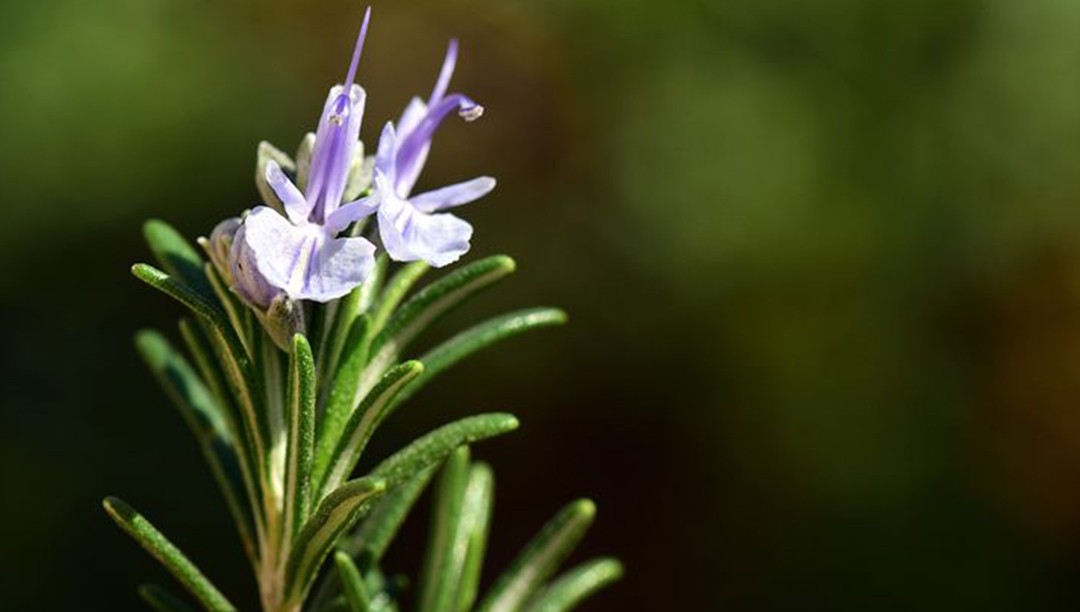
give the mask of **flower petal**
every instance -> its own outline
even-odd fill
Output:
[[[396,165],[395,160],[397,145],[397,134],[392,122],[387,122],[384,127],[379,139],[375,159],[375,167],[376,181],[379,174],[381,174],[392,183],[396,175]]]
[[[480,115],[483,109],[472,99],[460,93],[452,93],[440,99],[429,107],[426,114],[416,127],[407,134],[400,132],[394,162],[396,174],[394,178],[396,190],[401,197],[407,197],[415,183],[424,166],[435,132],[445,117],[455,110],[465,119],[471,121]]]
[[[469,203],[482,197],[494,189],[496,182],[492,177],[483,176],[474,179],[426,192],[409,199],[419,212],[431,213]]]
[[[336,86],[331,89],[318,124],[305,195],[312,204],[311,218],[318,223],[340,204],[349,170],[356,152],[366,99],[364,88],[354,84],[347,94],[342,86]]]
[[[427,114],[428,104],[418,97],[413,97],[403,112],[398,122],[395,126],[397,133],[405,135],[413,131]]]
[[[448,213],[428,214],[419,211],[406,200],[394,197],[385,197],[380,201],[379,214],[379,231],[385,248],[392,258],[398,261],[423,260],[435,267],[442,267],[457,260],[469,250],[473,228],[469,223]]]
[[[375,265],[375,246],[367,240],[359,237],[335,238],[325,236],[320,248],[316,250],[310,262],[303,285],[293,298],[325,302],[343,297],[366,280]]]
[[[244,224],[244,238],[253,255],[254,262],[262,276],[271,285],[285,291],[290,298],[324,302],[341,297],[363,282],[370,273],[374,263],[374,245],[362,238],[334,238],[320,226],[312,224],[296,226],[268,207],[259,207],[246,216]]]
[[[266,181],[277,196],[283,203],[290,220],[298,224],[306,221],[311,211],[311,207],[300,191],[284,173],[276,161],[271,160],[266,163]]]
[[[338,233],[350,224],[360,220],[376,212],[378,205],[378,198],[374,195],[344,204],[328,216],[325,225],[327,233],[332,236]]]

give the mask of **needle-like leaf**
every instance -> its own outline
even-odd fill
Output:
[[[461,534],[466,540],[465,545],[467,552],[464,560],[456,596],[457,604],[454,610],[463,612],[471,609],[477,596],[487,542],[494,496],[494,480],[492,471],[486,463],[475,463],[470,468],[469,479],[464,495],[462,511],[462,525]]]
[[[244,428],[245,441],[250,441],[249,458],[251,465],[261,467],[265,452],[265,443],[268,433],[265,411],[261,409],[258,387],[254,383],[251,361],[244,347],[221,311],[207,300],[182,283],[154,267],[144,264],[137,264],[132,267],[132,272],[136,277],[182,303],[208,322],[215,353],[221,362],[232,391],[243,414],[241,424]]]
[[[316,470],[324,469],[328,465],[330,456],[341,436],[342,431],[360,400],[358,396],[358,389],[367,359],[371,336],[371,317],[367,313],[355,318],[343,347],[340,364],[332,381],[322,418],[318,426],[316,446]]]
[[[467,446],[462,446],[453,451],[445,462],[436,485],[430,532],[419,581],[419,602],[417,608],[420,612],[446,612],[453,609],[454,600],[468,548],[468,538],[462,523],[462,509],[469,476],[469,450]]]
[[[355,410],[343,429],[337,442],[329,454],[320,456],[314,472],[317,492],[325,491],[334,487],[348,478],[376,427],[383,419],[387,409],[400,391],[423,371],[423,365],[417,361],[408,361],[389,370]]]
[[[286,601],[295,603],[303,600],[320,566],[338,537],[353,524],[370,500],[386,491],[387,481],[379,477],[366,477],[346,483],[328,495],[318,506],[306,522],[295,540],[286,565]]]
[[[178,548],[174,545],[144,517],[123,501],[114,497],[107,497],[103,503],[105,510],[116,523],[154,557],[206,608],[215,612],[227,612],[237,610],[227,599]]]
[[[603,558],[589,561],[567,571],[538,593],[525,607],[525,612],[564,612],[572,609],[585,599],[622,576],[623,570],[621,563],[615,559]]]
[[[439,462],[459,446],[503,434],[516,429],[519,425],[518,419],[511,414],[503,413],[488,413],[465,418],[443,426],[421,437],[382,462],[372,470],[371,475],[385,479],[391,488],[404,482],[422,470]]]
[[[338,551],[334,557],[340,580],[342,584],[346,602],[350,612],[369,612],[370,602],[363,579],[358,569],[348,554]]]
[[[404,265],[389,279],[385,289],[374,306],[373,315],[373,326],[376,331],[381,330],[402,300],[415,283],[431,268],[424,261],[415,261]]]
[[[365,574],[378,563],[419,497],[435,473],[433,467],[419,472],[390,491],[375,503],[372,509],[348,540],[341,544],[342,549],[358,560],[359,567]]]
[[[472,295],[512,272],[515,268],[515,262],[509,256],[499,255],[480,260],[448,274],[437,281],[425,287],[404,303],[389,320],[384,328],[380,329],[372,344],[370,361],[360,386],[361,393],[365,392],[410,342],[430,324]]]
[[[254,488],[247,488],[240,458],[235,448],[230,426],[231,417],[224,411],[181,354],[175,350],[161,334],[151,330],[145,330],[136,335],[137,349],[179,410],[196,437],[205,458],[221,489],[238,528],[245,550],[254,564],[255,551],[251,531],[250,500],[254,499]],[[248,495],[245,505],[245,491]]]
[[[301,524],[307,517],[311,496],[311,484],[310,479],[314,448],[315,407],[316,387],[314,358],[304,335],[295,334],[289,362],[289,376],[287,384],[287,436],[284,499],[286,503],[283,524],[287,539],[298,532]]]
[[[518,610],[547,578],[554,573],[560,563],[573,549],[583,536],[595,517],[595,505],[589,500],[583,499],[571,503],[562,509],[553,519],[548,522],[497,580],[485,598],[477,608],[478,612],[509,612]]]
[[[160,220],[154,219],[146,222],[143,227],[143,234],[155,258],[168,273],[180,279],[188,286],[204,297],[212,302],[216,299],[214,292],[204,272],[205,261],[196,248],[169,224]]]
[[[423,374],[407,386],[397,398],[395,405],[401,404],[422,388],[434,377],[472,354],[500,341],[531,330],[565,323],[567,319],[565,312],[559,309],[542,307],[523,310],[497,317],[475,326],[458,334],[427,352],[419,359],[425,366]]]

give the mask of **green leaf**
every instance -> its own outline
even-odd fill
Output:
[[[481,612],[508,612],[519,609],[543,581],[553,574],[561,562],[573,549],[583,536],[595,517],[595,505],[589,500],[583,499],[571,503],[562,509],[553,519],[548,522],[497,580],[477,610]]]
[[[149,606],[158,612],[193,612],[193,608],[189,606],[182,600],[164,588],[154,584],[144,584],[138,588],[138,594]]]
[[[363,579],[358,569],[348,554],[340,551],[335,553],[335,561],[338,571],[338,575],[342,584],[348,608],[352,612],[368,612],[370,603]]]
[[[373,326],[376,331],[381,330],[409,290],[430,268],[424,261],[414,261],[401,267],[388,282],[373,311]]]
[[[224,612],[237,610],[223,594],[172,543],[145,518],[120,499],[108,496],[103,502],[104,509],[116,523],[154,557],[208,610]]]
[[[155,258],[168,273],[180,279],[187,285],[209,300],[214,300],[214,293],[203,270],[205,261],[196,249],[178,232],[172,226],[161,220],[154,219],[146,222],[143,227],[143,234]]]
[[[373,342],[371,352],[372,357],[365,373],[365,380],[359,385],[362,392],[366,390],[412,340],[430,324],[472,295],[512,272],[515,268],[514,260],[507,256],[493,256],[473,263],[456,270],[424,288],[403,304],[380,331]]]
[[[503,434],[516,429],[519,425],[518,419],[511,414],[503,413],[488,413],[465,418],[443,426],[419,438],[382,462],[372,470],[371,475],[385,479],[389,487],[394,487],[404,482],[418,472],[439,462],[459,446]]]
[[[368,278],[361,287],[360,312],[365,313],[370,312],[381,292],[388,272],[389,264],[389,258],[385,253],[381,253],[376,257],[375,266]]]
[[[457,595],[456,611],[463,612],[471,609],[477,595],[487,543],[487,538],[490,524],[494,491],[494,478],[490,467],[483,463],[475,463],[470,469],[469,480],[464,495],[461,533],[467,540],[464,544],[467,550],[461,573]]]
[[[137,334],[135,342],[138,351],[192,430],[225,498],[238,529],[246,552],[254,564],[255,552],[252,531],[251,501],[257,498],[246,477],[246,468],[236,450],[231,431],[231,418],[205,386],[182,355],[160,334],[152,330],[143,330]],[[245,491],[248,495],[245,505]]]
[[[235,435],[237,425],[235,408],[232,404],[224,374],[214,356],[205,333],[201,327],[189,318],[181,318],[178,327],[186,347],[193,358],[202,380],[205,382],[211,394],[220,407],[230,435]]]
[[[621,578],[623,571],[621,563],[615,559],[603,558],[586,562],[566,572],[538,593],[525,608],[526,612],[562,612],[573,609],[581,602],[605,586]]]
[[[232,391],[241,410],[244,442],[250,453],[248,460],[253,466],[261,466],[261,460],[265,455],[265,441],[268,434],[264,411],[257,395],[258,388],[253,381],[250,358],[246,350],[220,310],[189,288],[163,272],[145,264],[137,264],[132,267],[132,273],[141,280],[181,302],[209,323],[208,328],[216,355],[224,370]]]
[[[469,450],[466,445],[454,450],[446,460],[436,485],[429,539],[420,574],[418,608],[419,612],[448,612],[455,609],[455,597],[468,550],[468,539],[467,526],[463,524],[462,510],[469,477]]]
[[[365,574],[377,565],[417,500],[435,473],[433,467],[420,471],[391,490],[374,504],[372,509],[348,540],[341,544],[341,548],[357,559],[360,567]]]
[[[334,487],[349,477],[372,434],[396,396],[408,383],[422,373],[423,365],[416,360],[403,363],[389,370],[371,392],[365,397],[349,419],[332,451],[327,456],[325,467],[317,464],[315,470],[316,482],[320,486],[315,490],[321,492]]]
[[[497,317],[475,326],[458,334],[429,351],[420,358],[425,367],[423,374],[411,383],[397,398],[395,405],[402,403],[422,388],[435,376],[471,355],[497,342],[531,330],[565,323],[567,319],[565,312],[554,308],[532,308],[511,313]]]
[[[342,352],[342,361],[331,383],[331,387],[317,435],[316,450],[315,471],[321,475],[330,462],[330,457],[342,435],[342,431],[352,415],[359,400],[357,396],[358,387],[367,357],[371,336],[370,315],[364,314],[355,319],[351,327]],[[317,484],[321,481],[317,479],[313,481]]]
[[[257,331],[254,324],[252,313],[228,286],[215,267],[208,263],[204,267],[205,275],[209,282],[231,325],[241,344],[249,354]]]
[[[303,335],[295,334],[289,362],[289,375],[287,385],[287,436],[285,478],[284,487],[285,513],[283,524],[287,540],[299,531],[302,522],[306,519],[310,503],[312,486],[310,481],[314,450],[315,406],[316,390],[315,364],[311,349]]]
[[[352,534],[338,543],[338,547],[351,557],[355,557],[362,574],[370,579],[379,562],[419,497],[435,473],[434,466],[421,471],[390,490],[372,504],[371,510],[367,513]],[[313,609],[319,609],[318,603],[327,601],[339,590],[341,586],[335,574],[330,574],[320,587],[313,601]]]
[[[301,529],[287,560],[286,573],[288,580],[286,587],[286,601],[295,603],[303,600],[320,566],[338,537],[353,524],[372,499],[384,492],[388,486],[386,480],[378,477],[366,477],[346,483],[328,495],[318,506]]]

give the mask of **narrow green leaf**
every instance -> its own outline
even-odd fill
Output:
[[[365,574],[378,564],[386,550],[435,472],[432,467],[421,471],[392,489],[373,505],[371,512],[367,515],[347,541],[341,544],[343,550],[357,559],[360,567]]]
[[[467,539],[462,545],[468,549],[463,564],[456,600],[457,604],[455,610],[463,612],[471,609],[477,596],[486,549],[494,496],[494,478],[490,467],[483,463],[475,463],[470,469],[468,485],[465,491],[462,512],[462,523],[461,534]]]
[[[389,370],[380,381],[362,401],[347,422],[333,450],[328,456],[328,461],[325,467],[317,465],[315,471],[316,483],[320,484],[316,491],[322,492],[335,487],[349,477],[372,434],[396,396],[408,383],[422,373],[423,365],[417,361],[408,361]]]
[[[255,551],[251,532],[253,519],[250,512],[254,491],[247,483],[243,465],[236,450],[232,435],[232,419],[208,390],[181,354],[175,350],[161,334],[151,330],[144,330],[136,335],[136,347],[193,432],[223,494],[236,524],[249,559],[255,562]]]
[[[371,510],[367,513],[352,534],[338,543],[338,548],[355,559],[362,574],[370,579],[383,555],[422,492],[435,473],[435,468],[431,467],[423,470],[390,490],[372,504]],[[335,574],[330,574],[322,583],[313,601],[313,609],[319,609],[319,603],[329,601],[340,589],[341,585]]]
[[[320,566],[338,537],[353,524],[372,499],[384,492],[388,486],[386,480],[376,477],[366,477],[346,483],[328,495],[318,506],[304,525],[296,539],[287,561],[286,572],[288,579],[286,590],[287,603],[297,603],[303,600]]]
[[[429,351],[420,358],[425,367],[423,374],[411,383],[397,398],[395,405],[402,403],[422,388],[434,377],[472,354],[500,341],[531,330],[565,323],[567,319],[565,312],[554,308],[532,308],[511,313],[491,319],[458,334]]]
[[[468,537],[462,519],[462,509],[469,476],[469,450],[466,445],[454,450],[446,460],[436,485],[429,538],[420,574],[418,608],[419,612],[448,612],[454,609],[455,598],[468,548]]]
[[[307,517],[311,496],[311,472],[314,450],[315,405],[316,389],[315,365],[310,346],[303,335],[296,333],[290,358],[287,398],[287,440],[284,497],[286,504],[283,524],[286,531],[286,541],[298,532],[302,523]]]
[[[227,599],[178,548],[174,545],[146,519],[123,501],[114,497],[108,497],[103,502],[104,509],[116,523],[164,566],[206,609],[218,612],[232,611],[236,609]]]
[[[620,562],[614,559],[604,558],[589,561],[567,571],[538,593],[525,607],[526,612],[564,612],[572,609],[584,600],[602,588],[619,579],[623,573],[623,568]]]
[[[257,331],[253,319],[252,313],[226,283],[217,270],[212,264],[208,263],[204,266],[205,276],[224,311],[231,325],[241,344],[250,355],[252,351],[251,347]]]
[[[365,314],[356,318],[351,327],[342,351],[341,363],[330,383],[331,388],[319,426],[317,435],[315,469],[321,475],[329,464],[332,453],[341,437],[341,433],[352,414],[359,401],[357,395],[358,387],[367,357],[371,335],[370,316]]]
[[[132,266],[132,274],[140,280],[170,296],[189,308],[196,314],[210,322],[220,329],[223,334],[231,332],[224,315],[219,308],[206,297],[172,276],[147,264],[138,263]]]
[[[235,436],[237,427],[235,406],[231,402],[231,398],[224,373],[214,357],[213,352],[205,333],[202,328],[191,319],[186,317],[180,319],[178,326],[186,347],[193,358],[201,378],[206,384],[210,392],[219,405],[230,432]]]
[[[183,236],[167,223],[161,220],[154,219],[146,222],[143,227],[143,234],[155,258],[168,273],[182,280],[185,284],[210,301],[214,301],[214,293],[203,270],[205,261],[198,251]]]
[[[261,458],[266,457],[265,442],[268,434],[264,411],[261,407],[258,388],[253,381],[250,358],[241,342],[220,310],[189,288],[163,272],[145,264],[137,264],[132,267],[132,273],[141,280],[181,302],[209,323],[208,329],[218,358],[224,369],[232,391],[243,414],[241,422],[251,455],[247,458],[253,466],[261,466]]]
[[[348,554],[339,551],[334,554],[339,578],[344,587],[345,598],[350,612],[369,612],[370,602],[363,579],[358,569]]]
[[[508,612],[519,609],[533,593],[557,568],[562,561],[573,549],[583,536],[595,517],[595,505],[589,500],[583,499],[571,503],[562,509],[553,519],[548,522],[497,580],[477,610],[483,612]]]
[[[184,357],[174,349],[164,336],[153,330],[142,330],[136,336],[135,343],[140,354],[149,367],[165,388],[167,392],[180,409],[185,419],[200,440],[204,440],[216,433],[226,439],[232,439],[227,417],[215,398],[206,387]]]
[[[376,331],[381,330],[402,300],[415,283],[431,268],[424,261],[414,261],[401,267],[387,283],[386,287],[375,306],[373,314],[373,326]]]
[[[360,312],[365,313],[370,312],[376,300],[380,294],[387,276],[389,264],[389,257],[384,253],[380,253],[376,258],[375,266],[368,278],[361,287]]]
[[[189,606],[182,600],[167,590],[155,584],[143,584],[138,589],[138,594],[149,606],[158,612],[194,612],[193,608]]]
[[[420,471],[437,463],[459,446],[503,434],[516,429],[519,425],[518,419],[511,414],[503,413],[488,413],[465,418],[443,426],[419,438],[382,462],[372,470],[371,475],[386,480],[388,487],[393,487],[402,483]]]
[[[363,285],[356,288],[339,301],[337,302],[330,318],[330,323],[317,360],[318,371],[320,375],[327,376],[335,370],[348,336],[348,332],[353,322],[360,313],[360,302],[363,291]]]
[[[512,272],[515,268],[514,260],[507,256],[492,256],[465,266],[425,287],[402,305],[379,332],[372,345],[370,362],[360,386],[361,392],[366,391],[409,343],[430,324],[472,295]]]

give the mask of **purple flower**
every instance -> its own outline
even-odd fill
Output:
[[[354,80],[370,17],[370,7],[366,12],[344,85],[331,88],[318,124],[305,191],[301,192],[274,161],[266,165],[266,181],[284,205],[285,216],[267,206],[256,207],[245,218],[233,251],[237,264],[246,263],[249,273],[258,277],[247,278],[249,286],[261,291],[247,291],[255,298],[265,298],[264,285],[285,292],[290,299],[326,302],[342,297],[364,281],[374,266],[374,245],[361,237],[336,237],[349,224],[363,216],[355,216],[356,209],[341,210],[341,201],[352,162],[356,154],[366,95],[365,91]]]
[[[435,131],[443,120],[453,111],[469,122],[482,115],[483,108],[463,93],[446,93],[456,62],[458,46],[456,41],[451,41],[434,90],[426,103],[418,97],[413,98],[406,108],[396,126],[388,121],[380,137],[375,163],[373,192],[368,198],[346,205],[338,212],[351,218],[377,211],[379,232],[384,246],[392,258],[399,261],[423,260],[436,267],[444,266],[457,260],[469,250],[473,226],[458,217],[441,211],[471,202],[485,195],[495,187],[495,179],[485,176],[412,196],[411,192],[424,166]]]

